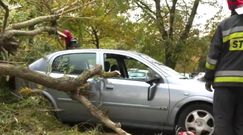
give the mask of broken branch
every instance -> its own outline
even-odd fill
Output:
[[[7,25],[8,18],[9,14],[9,9],[7,5],[1,0],[0,1],[0,6],[2,6],[5,11],[4,19],[3,24],[2,32],[4,32]]]
[[[50,21],[57,20],[59,17],[59,15],[51,15],[47,16],[41,16],[33,19],[18,23],[10,25],[6,30],[15,29],[19,29],[35,25],[39,23]]]
[[[9,38],[15,36],[34,36],[40,34],[44,32],[56,32],[56,28],[52,27],[40,27],[36,29],[31,31],[17,30],[10,30],[5,32],[4,36]]]

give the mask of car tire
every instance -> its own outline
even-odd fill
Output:
[[[180,113],[179,116],[176,128],[175,129],[176,131],[181,130],[191,131],[195,133],[197,135],[213,135],[214,129],[214,124],[213,113],[213,109],[212,105],[205,104],[199,103],[201,104],[193,104],[188,106],[184,109],[181,111],[181,115]]]

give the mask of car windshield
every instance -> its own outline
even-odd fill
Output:
[[[162,64],[163,65],[159,65],[161,68],[162,66],[163,71],[165,71],[165,72],[168,76],[172,76],[177,77],[181,79],[187,79],[187,78],[176,71]]]
[[[139,54],[139,55],[148,61],[156,65],[161,68],[162,68],[162,69],[167,76],[172,76],[177,77],[181,79],[185,79],[187,78],[176,71],[168,67],[156,60],[147,55],[143,54]]]
[[[145,73],[141,72],[128,72],[129,76],[134,77],[144,77],[145,75]]]

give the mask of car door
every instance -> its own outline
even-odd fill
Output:
[[[86,52],[84,53],[73,53],[63,54],[56,56],[52,59],[51,66],[50,76],[53,77],[57,78],[62,77],[66,75],[73,77],[77,77],[79,75],[84,71],[89,69],[96,65],[96,53],[90,53]],[[57,105],[61,111],[58,113],[59,117],[60,118],[64,121],[73,122],[78,122],[82,120],[86,120],[92,118],[90,114],[84,106],[80,103],[72,98],[70,94],[63,92],[51,89],[48,89],[47,92],[51,94],[54,98],[57,104]],[[93,84],[91,90],[92,96],[89,97],[89,100],[95,104],[96,104],[98,99],[99,99],[99,89],[94,88]],[[90,80],[87,81],[95,83],[93,79],[89,79]]]
[[[136,59],[129,56],[118,55],[110,54],[105,54],[105,61],[111,63],[111,65],[117,65],[117,70],[120,72],[121,76],[112,78],[105,79],[105,87],[102,92],[102,101],[103,105],[107,111],[112,120],[123,122],[129,124],[129,123],[138,124],[160,125],[164,124],[167,120],[169,103],[169,98],[168,85],[162,81],[162,77],[159,83],[157,83],[157,87],[156,92],[152,100],[148,101],[148,89],[151,85],[146,82],[151,74],[156,74],[156,72],[151,68],[142,62]]]

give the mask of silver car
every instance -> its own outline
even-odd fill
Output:
[[[94,104],[106,111],[112,121],[119,122],[123,125],[135,127],[168,130],[172,131],[178,128],[182,128],[193,131],[198,135],[203,135],[212,134],[214,130],[214,120],[212,114],[213,93],[207,91],[204,87],[204,83],[197,80],[190,80],[181,75],[177,72],[148,56],[137,52],[117,50],[99,49],[78,49],[76,50],[69,50],[56,52],[49,55],[36,61],[29,66],[30,69],[57,78],[66,75],[72,76],[74,77],[80,74],[85,70],[92,68],[94,65],[99,64],[103,66],[103,70],[107,72],[116,70],[120,72],[121,76],[107,79],[101,78],[97,80],[92,78],[88,80],[92,85],[92,89],[89,91],[93,94],[89,99]],[[96,121],[84,107],[83,105],[73,99],[66,93],[47,88],[44,92],[45,97],[48,98],[57,111],[56,114],[57,118],[64,122],[69,122]],[[147,77],[142,78],[134,77],[127,72],[132,70],[131,69],[146,71]]]

